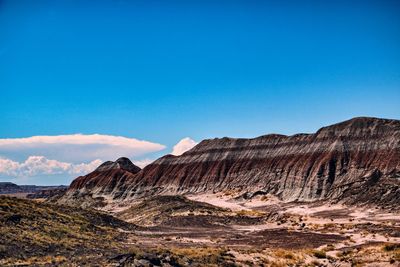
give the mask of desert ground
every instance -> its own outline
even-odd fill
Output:
[[[390,211],[368,207],[348,207],[344,205],[320,202],[306,203],[285,203],[270,195],[262,195],[247,199],[226,191],[225,193],[178,196],[156,196],[135,202],[110,204],[103,207],[101,212],[90,209],[82,209],[8,197],[1,197],[2,244],[0,248],[0,264],[6,266],[161,266],[400,266],[400,214],[396,211]]]

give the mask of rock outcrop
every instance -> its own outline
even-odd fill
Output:
[[[360,117],[322,128],[313,134],[298,134],[290,136],[272,134],[250,139],[227,138],[204,140],[181,156],[166,155],[137,172],[126,171],[120,167],[103,170],[104,164],[96,171],[73,181],[64,199],[78,198],[82,194],[90,193],[96,196],[104,196],[117,200],[125,200],[151,195],[169,193],[176,194],[233,190],[244,193],[253,192],[271,193],[287,201],[305,201],[326,200],[356,203],[361,202],[366,203],[371,202],[382,205],[398,205],[400,198],[400,120],[395,120]]]

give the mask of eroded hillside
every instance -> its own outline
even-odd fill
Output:
[[[387,208],[398,208],[400,200],[400,121],[374,118],[357,118],[322,128],[314,134],[298,134],[290,136],[272,134],[250,139],[242,139],[228,138],[204,140],[192,149],[180,156],[166,155],[140,170],[131,171],[117,166],[111,169],[98,169],[88,175],[77,178],[61,200],[62,203],[79,204],[88,203],[89,199],[98,199],[94,202],[99,205],[161,194],[177,194],[223,192],[229,190],[239,191],[243,194],[252,194],[256,192],[271,193],[285,201],[307,201],[328,200],[332,202],[355,204],[372,204]]]

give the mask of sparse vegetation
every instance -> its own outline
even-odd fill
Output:
[[[274,253],[277,258],[287,259],[291,260],[296,259],[296,257],[294,253],[290,251],[281,249],[280,250],[276,250],[275,253]]]
[[[384,251],[389,251],[400,250],[400,243],[396,243],[398,244],[387,244],[383,247]]]
[[[34,201],[0,196],[0,243],[2,246],[0,249],[0,265],[6,265],[10,262],[20,262],[23,264],[46,262],[51,261],[61,262],[73,254],[77,260],[80,257],[89,257],[101,251],[108,251],[112,253],[122,248],[120,242],[121,236],[116,227],[128,229],[133,229],[134,226],[102,213],[75,208],[39,203]]]
[[[321,259],[328,257],[326,256],[326,252],[321,250],[316,250],[312,252],[314,253],[313,254],[316,258]]]

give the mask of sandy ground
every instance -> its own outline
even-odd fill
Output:
[[[224,223],[216,223],[212,226],[201,223],[212,221],[213,215],[204,215],[194,212],[176,213],[172,224],[155,226],[136,231],[134,236],[130,237],[129,243],[139,245],[143,247],[160,247],[169,248],[173,247],[188,248],[205,247],[226,248],[234,255],[238,262],[250,262],[261,265],[266,263],[277,262],[277,266],[287,266],[296,264],[314,266],[351,266],[358,262],[362,262],[361,266],[400,266],[400,251],[384,251],[383,247],[387,244],[398,243],[400,249],[400,214],[370,208],[350,207],[338,204],[332,205],[324,203],[285,203],[272,196],[258,196],[251,200],[238,199],[231,195],[220,194],[185,195],[188,199],[207,203],[220,207],[231,210],[230,215],[241,217],[248,216],[255,218],[265,218],[258,221],[240,220]],[[117,204],[108,209],[114,212],[123,210],[127,206]],[[322,251],[320,256],[315,256],[315,251]],[[390,265],[392,260],[398,265]],[[268,217],[273,212],[274,216]]]
[[[395,243],[400,243],[400,236],[392,236],[384,230],[390,226],[393,226],[400,231],[400,214],[387,212],[378,209],[368,208],[356,208],[338,204],[331,205],[329,204],[304,203],[298,204],[281,202],[276,197],[270,196],[264,200],[260,197],[250,200],[234,200],[232,197],[221,194],[207,194],[203,195],[191,195],[187,196],[189,199],[206,202],[220,207],[232,209],[234,211],[249,211],[254,210],[261,211],[279,207],[279,213],[291,215],[295,218],[301,218],[301,221],[306,225],[305,229],[312,232],[317,233],[322,232],[332,234],[339,234],[347,238],[344,242],[340,242],[335,245],[335,249],[339,249],[351,246],[356,246],[371,243],[382,243],[386,242]],[[242,231],[257,232],[269,229],[294,228],[292,222],[281,223],[273,222],[269,222],[259,225],[236,225],[231,227],[238,231]],[[371,224],[364,232],[357,229],[357,225],[361,225],[367,223]],[[372,231],[368,234],[368,228],[372,229],[377,226],[384,228],[380,233]]]
[[[246,210],[250,210],[250,208],[243,207],[243,203],[235,201],[228,197],[223,195],[224,194],[197,194],[195,195],[186,195],[186,197],[192,200],[208,203],[219,207],[231,209],[233,211]]]

